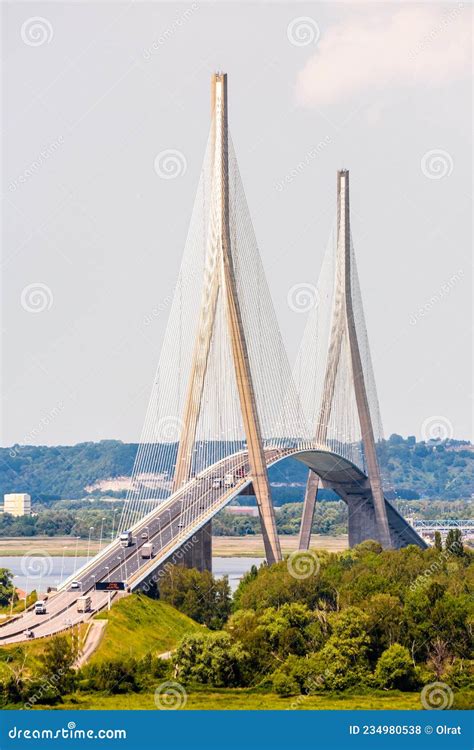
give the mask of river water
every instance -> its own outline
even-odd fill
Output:
[[[31,556],[27,555],[22,556],[1,557],[0,566],[12,570],[14,585],[18,588],[29,592],[35,589],[40,592],[45,592],[48,586],[57,586],[64,580],[88,561],[86,557],[73,557]],[[227,574],[231,588],[234,592],[241,578],[255,563],[257,567],[263,562],[263,558],[241,557],[213,557],[213,573],[218,579]]]

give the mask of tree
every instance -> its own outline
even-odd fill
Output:
[[[218,580],[208,571],[200,571],[179,566],[170,566],[165,569],[165,574],[159,581],[159,592],[162,599],[178,609],[196,621],[204,624],[213,629],[219,629],[225,624],[231,611],[231,593],[227,577]]]
[[[446,551],[458,557],[464,557],[464,550],[462,540],[462,531],[458,528],[454,528],[449,530],[446,538],[445,547]]]
[[[431,642],[428,653],[429,657],[428,665],[432,668],[438,680],[440,679],[445,669],[446,663],[451,653],[451,650],[448,643],[440,638],[436,638]]]
[[[378,660],[375,672],[375,679],[378,686],[388,689],[409,690],[414,689],[417,684],[416,672],[409,652],[407,648],[395,643],[383,652]]]
[[[184,683],[198,683],[210,685],[217,687],[231,687],[242,686],[248,683],[250,676],[247,666],[248,655],[239,642],[232,642],[228,633],[219,632],[206,634],[192,634],[184,637],[177,648],[174,660],[176,668],[176,677]]]
[[[285,603],[280,609],[269,608],[262,613],[258,619],[258,625],[275,656],[285,658],[290,653],[302,655],[308,651],[309,641],[306,629],[315,620],[314,616],[306,605],[297,603]]]
[[[370,644],[370,638],[367,634],[369,619],[365,613],[356,607],[350,607],[332,616],[332,634],[322,649],[310,659],[311,667],[311,680],[313,685],[333,690],[342,690],[365,683],[369,676],[369,665],[367,656]]]
[[[310,609],[314,609],[321,600],[327,602],[331,608],[335,609],[337,605],[337,592],[331,580],[324,573],[326,561],[329,557],[328,553],[318,552],[318,558],[320,565],[320,572],[312,574],[305,578],[295,578],[289,570],[287,560],[270,566],[263,566],[259,569],[257,578],[242,580],[234,596],[234,608],[253,609],[259,613],[270,607],[278,608],[287,603],[296,602],[306,604]]]
[[[86,672],[89,676],[88,686],[94,689],[105,692],[109,694],[117,694],[137,691],[137,674],[138,668],[136,660],[131,658],[127,659],[119,658],[104,661],[97,665],[92,665]]]
[[[380,593],[372,596],[366,604],[365,609],[369,617],[369,623],[368,628],[371,635],[371,640],[375,654],[379,656],[383,651],[400,639],[402,628],[403,612],[401,602],[399,597],[384,593]]]
[[[274,674],[272,682],[275,692],[282,697],[286,697],[298,694],[301,692],[300,687],[296,681],[292,676],[279,671]]]
[[[5,568],[0,568],[0,606],[2,607],[7,606],[11,601],[13,595],[14,597],[13,574],[9,569]]]
[[[60,695],[68,691],[73,687],[75,676],[72,666],[77,658],[77,649],[75,648],[71,639],[64,635],[60,635],[55,637],[46,644],[44,651],[40,658],[45,673],[49,679],[54,685]]]
[[[438,551],[442,551],[442,540],[441,535],[439,531],[435,531],[434,541],[434,545],[435,547]]]

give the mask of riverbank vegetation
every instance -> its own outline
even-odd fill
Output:
[[[313,552],[294,555],[277,565],[255,567],[245,576],[231,600],[226,579],[217,582],[210,574],[168,567],[162,586],[162,600],[153,600],[143,594],[128,596],[99,618],[109,619],[103,639],[87,665],[78,670],[73,669],[79,646],[63,635],[42,641],[56,646],[34,643],[0,649],[3,705],[9,708],[32,700],[39,690],[38,682],[48,682],[47,698],[36,699],[35,705],[77,708],[154,708],[157,691],[184,708],[420,708],[420,693],[432,683],[443,683],[449,707],[468,708],[473,696],[472,630],[473,626],[474,555],[462,545],[454,532],[447,545],[423,550],[413,546],[400,550],[382,551],[378,542],[367,542],[342,553]],[[60,668],[66,677],[60,688],[51,688],[53,675]]]

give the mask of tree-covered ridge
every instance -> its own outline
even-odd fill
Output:
[[[63,498],[80,498],[87,494],[86,488],[98,482],[113,478],[130,476],[138,446],[113,440],[96,443],[89,442],[70,446],[14,446],[0,449],[0,497],[9,492],[29,492],[34,502]],[[392,497],[411,499],[430,497],[445,499],[467,498],[474,494],[474,446],[464,441],[442,441],[416,442],[414,438],[404,439],[396,434],[379,444],[379,456],[385,485]],[[298,461],[289,459],[269,469],[276,504],[301,501],[308,470]],[[322,499],[335,498],[327,491],[322,491]]]

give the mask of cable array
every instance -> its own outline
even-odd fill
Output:
[[[346,260],[343,240],[337,241],[338,231],[335,225],[327,246],[316,290],[316,305],[310,312],[294,367],[294,378],[301,401],[306,423],[312,424],[312,436],[324,435],[325,444],[329,449],[351,461],[365,471],[365,463],[360,425],[354,387],[354,379],[346,314],[345,285]],[[350,269],[352,308],[370,414],[376,442],[383,437],[383,432],[363,308],[354,250],[351,237],[350,252]]]
[[[198,511],[202,513],[216,498],[202,485],[242,483],[248,472],[245,435],[234,364],[225,296],[222,251],[223,221],[227,221],[232,261],[238,301],[264,449],[271,456],[308,440],[310,436],[283,343],[261,261],[234,149],[229,135],[228,156],[228,216],[223,217],[222,206],[223,183],[218,161],[212,156],[220,150],[219,134],[213,136],[211,131],[199,183],[180,271],[134,468],[119,527],[120,531],[127,529],[163,503],[172,493],[179,440],[184,428],[184,411],[190,385],[190,374],[197,357],[203,359],[205,367],[191,458],[189,479],[182,507],[182,528],[186,527]],[[210,342],[206,341],[203,331],[211,331]],[[205,470],[216,465],[215,476]]]

